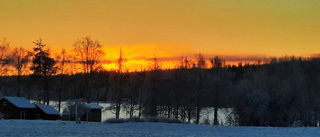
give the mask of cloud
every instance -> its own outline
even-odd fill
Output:
[[[320,53],[316,53],[312,54],[306,55],[306,57],[316,58],[320,57]]]
[[[245,62],[249,62],[261,60],[265,60],[269,58],[269,57],[264,56],[260,55],[247,55],[249,56],[243,55],[220,55],[218,56],[226,61],[232,61]],[[186,56],[180,56],[164,57],[158,56],[160,57],[155,57],[160,61],[180,61],[182,57],[187,57],[189,59],[195,59],[198,54],[194,53],[196,54],[190,54]],[[154,60],[154,57],[150,58],[150,57],[137,56],[139,57],[135,57],[131,59],[136,60],[143,60],[150,61]],[[205,59],[211,59],[217,56],[218,55],[210,54],[204,54]]]
[[[225,59],[227,61],[232,61],[245,62],[249,62],[261,60],[266,60],[267,58],[267,57],[259,55],[254,55],[246,56],[240,55],[230,56],[226,55],[228,56],[223,56],[222,54],[221,58]]]

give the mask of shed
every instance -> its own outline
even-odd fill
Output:
[[[87,104],[85,105],[88,111],[87,112],[84,116],[81,117],[82,122],[83,121],[92,122],[101,122],[102,116],[101,111],[102,113],[102,109],[103,107],[99,105],[95,104]]]
[[[4,114],[3,115],[3,118],[8,119],[33,119],[33,112],[35,111],[36,107],[36,106],[29,102],[26,98],[22,97],[3,97],[0,101],[0,113]]]
[[[38,118],[46,120],[54,120],[61,119],[61,114],[53,107],[49,105],[46,105],[36,104],[36,110],[34,114],[36,118]]]

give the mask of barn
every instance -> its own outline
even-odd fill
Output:
[[[102,109],[103,107],[99,105],[95,104],[85,104],[87,111],[87,113],[83,116],[81,117],[81,121],[94,122],[101,122],[102,113]]]
[[[56,109],[49,105],[45,105],[37,104],[35,105],[36,107],[36,111],[35,109],[34,115],[37,119],[50,120],[54,120],[61,119],[61,115]]]
[[[33,114],[36,108],[36,106],[29,102],[26,98],[22,97],[3,97],[0,101],[0,113],[2,113],[4,119],[34,119]]]

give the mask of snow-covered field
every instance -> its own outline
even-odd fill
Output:
[[[0,136],[70,136],[131,136],[166,136],[195,136],[226,137],[257,137],[261,136],[280,137],[295,137],[312,136],[316,137],[320,136],[320,128],[283,128],[261,127],[230,127],[205,125],[185,124],[152,123],[123,123],[117,124],[95,123],[87,123],[75,124],[75,122],[54,121],[34,120],[0,120]]]

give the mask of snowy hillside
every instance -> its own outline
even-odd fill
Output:
[[[184,124],[151,123],[125,123],[117,124],[95,123],[87,123],[75,124],[75,122],[54,121],[32,120],[0,120],[0,136],[194,136],[235,137],[246,137],[251,136],[256,137],[260,136],[281,137],[292,137],[313,136],[315,137],[320,135],[320,128],[282,128],[260,127],[232,127],[214,126],[206,125]]]

